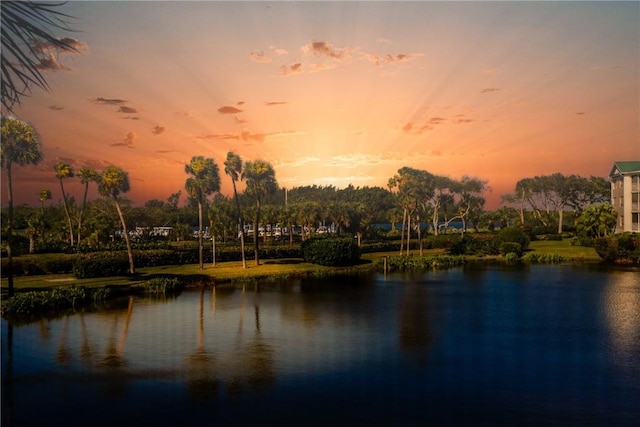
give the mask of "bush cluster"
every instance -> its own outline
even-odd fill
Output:
[[[73,309],[82,304],[104,300],[109,297],[111,291],[107,288],[99,288],[91,289],[72,286],[67,288],[59,288],[43,291],[33,291],[17,294],[8,300],[4,308],[4,313],[8,315],[20,315],[42,313],[67,309]]]
[[[573,246],[590,247],[594,247],[594,238],[584,235],[580,235],[573,237],[569,243]]]
[[[319,238],[315,237],[302,242],[301,247],[302,257],[304,261],[325,266],[347,266],[356,264],[360,258],[360,249],[354,241],[350,238],[331,237],[327,238]]]
[[[521,257],[523,253],[522,245],[519,243],[506,241],[499,244],[499,250],[500,254],[504,256],[512,254],[511,259],[514,255],[517,259]]]
[[[640,264],[640,235],[629,233],[623,233],[594,239],[594,245],[597,253],[603,260],[611,262],[622,261],[628,261],[633,263]]]
[[[478,256],[489,255],[497,255],[499,252],[498,248],[496,244],[495,236],[491,235],[479,235],[473,236],[467,233],[460,238],[453,244],[449,250],[450,255],[474,255]]]
[[[530,243],[530,238],[524,231],[517,227],[511,227],[506,227],[500,230],[496,236],[496,242],[499,248],[501,243],[508,242],[519,243],[523,252],[527,250]]]

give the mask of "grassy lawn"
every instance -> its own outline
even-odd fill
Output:
[[[530,244],[529,249],[537,253],[556,254],[560,255],[569,260],[584,261],[600,261],[601,259],[597,254],[593,247],[571,246],[570,240],[566,239],[561,241],[532,241]]]
[[[117,276],[104,278],[84,279],[75,279],[72,274],[25,276],[14,277],[14,286],[16,290],[23,291],[52,288],[72,285],[88,287],[119,286],[129,286],[141,283],[153,278],[164,277],[182,277],[192,282],[213,280],[218,283],[295,275],[318,274],[336,272],[335,268],[321,266],[304,262],[300,259],[279,259],[277,260],[262,260],[260,266],[256,266],[252,260],[247,262],[248,268],[243,270],[241,261],[217,263],[216,267],[210,263],[205,265],[202,271],[197,264],[151,267],[137,269],[135,276]],[[378,253],[367,257],[363,257],[363,263],[353,268],[360,269],[368,269]],[[7,285],[7,278],[2,278],[2,291],[6,293]]]

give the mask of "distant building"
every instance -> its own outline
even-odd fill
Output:
[[[611,184],[611,203],[618,216],[616,227],[616,232],[640,232],[640,161],[619,161],[614,163],[609,175]]]

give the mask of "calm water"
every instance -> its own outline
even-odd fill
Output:
[[[2,320],[2,426],[249,425],[351,426],[414,425],[636,425],[640,416],[640,272],[602,271],[588,266],[537,266],[513,268],[486,265],[428,273],[420,276],[382,275],[302,280],[243,288],[188,291],[173,299],[130,298],[114,304],[108,309],[10,327]]]

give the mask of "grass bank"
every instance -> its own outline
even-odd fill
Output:
[[[241,261],[219,262],[214,266],[210,263],[202,270],[195,264],[140,268],[134,276],[120,276],[92,279],[77,279],[71,274],[24,276],[14,278],[14,286],[17,292],[49,289],[74,285],[91,288],[96,287],[126,287],[139,284],[154,278],[163,277],[177,277],[195,285],[204,283],[213,284],[258,280],[284,278],[294,276],[319,275],[328,275],[344,271],[364,271],[372,269],[378,259],[387,256],[397,256],[399,251],[367,253],[362,255],[362,261],[359,265],[348,268],[325,267],[304,262],[300,259],[263,260],[258,267],[251,260],[247,260],[248,268],[243,270]],[[532,241],[529,248],[533,252],[543,254],[556,254],[562,256],[565,260],[577,262],[592,261],[601,261],[593,248],[571,246],[569,239],[561,241]],[[443,249],[424,250],[425,256],[445,253]],[[7,279],[3,277],[1,282],[3,297],[7,288]],[[412,256],[418,256],[418,250],[412,250]],[[482,259],[498,259],[501,257],[483,257]],[[475,258],[469,255],[470,260]]]

